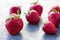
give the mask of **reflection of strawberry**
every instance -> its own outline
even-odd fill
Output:
[[[50,13],[48,16],[48,20],[52,22],[54,25],[55,23],[56,28],[59,24],[59,21],[58,21],[60,18],[60,14],[58,13]]]
[[[38,12],[39,16],[41,16],[43,9],[43,7],[42,6],[38,4],[38,0],[32,4],[35,4],[29,8],[31,9],[29,10],[36,10]]]
[[[56,34],[57,30],[55,26],[52,22],[47,22],[49,23],[44,24],[43,29],[43,31],[47,34],[53,35]]]
[[[60,12],[60,7],[58,6],[54,6],[49,12],[49,13],[52,12]]]
[[[37,24],[38,23],[40,18],[37,11],[33,10],[30,10],[30,11],[26,16],[27,21],[32,24]]]
[[[17,6],[13,7],[11,7],[10,12],[10,14],[14,14],[13,13],[17,14],[21,14],[21,8]]]
[[[23,22],[21,18],[19,18],[19,16],[14,15],[14,17],[10,18],[7,20],[5,25],[8,32],[13,35],[17,34],[22,30],[23,26]]]

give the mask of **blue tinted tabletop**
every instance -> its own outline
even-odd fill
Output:
[[[29,7],[30,7],[32,2],[37,0],[0,0],[0,40],[60,40],[60,28],[56,29],[58,30],[56,35],[48,35],[44,33],[42,29],[43,25],[43,22],[46,22],[46,19],[48,21],[47,17],[48,15],[49,10],[54,6],[59,5],[60,5],[60,0],[56,1],[58,0],[39,0],[38,4],[39,3],[41,3],[39,4],[43,6],[43,12],[41,17],[40,18],[40,22],[36,25],[29,24],[26,20],[25,16],[27,16],[23,13],[26,12],[27,13],[29,9]],[[6,31],[5,24],[6,18],[8,18],[10,12],[9,11],[12,6],[19,6],[17,5],[21,6],[22,4],[21,10],[22,8],[22,12],[21,15],[20,15],[23,20],[24,24],[23,28],[19,34],[15,35],[10,35],[7,30]]]

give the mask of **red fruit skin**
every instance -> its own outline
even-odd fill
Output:
[[[59,24],[60,14],[59,13],[50,13],[48,16],[48,20],[52,22],[57,28]]]
[[[10,9],[10,14],[14,14],[12,13],[19,14],[17,12],[18,10],[20,15],[21,13],[21,8],[16,6],[12,7]]]
[[[53,11],[53,10],[57,10],[55,11],[60,12],[60,7],[58,6],[56,6],[52,8],[49,12],[49,13]]]
[[[23,27],[23,23],[22,19],[18,18],[19,19],[15,18],[11,18],[13,19],[7,20],[5,25],[7,30],[9,33],[9,34],[14,35],[18,34],[22,29]]]
[[[39,16],[41,16],[43,11],[43,7],[40,5],[39,5],[36,4],[32,6],[31,5],[30,10],[36,10],[38,12]]]
[[[40,18],[37,11],[33,10],[31,10],[26,16],[27,21],[31,24],[38,24],[38,23],[40,19]]]
[[[58,22],[59,25],[60,23],[60,13],[58,16],[59,18],[57,22]]]
[[[44,24],[43,29],[43,31],[47,34],[51,35],[55,35],[57,32],[57,30],[55,26],[52,22],[47,22],[49,23]]]

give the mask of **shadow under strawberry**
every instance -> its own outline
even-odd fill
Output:
[[[59,36],[60,34],[60,25],[57,29],[57,32]]]
[[[39,23],[35,25],[33,24],[28,23],[26,29],[28,32],[34,32],[38,31],[42,23],[42,19],[40,19]]]
[[[60,25],[57,29],[57,31],[56,35],[52,35],[44,34],[42,39],[45,40],[56,40],[60,39]]]
[[[56,34],[57,35],[52,35],[44,34],[42,39],[45,40],[57,40],[58,35]]]
[[[7,39],[5,40],[23,40],[22,34],[12,35],[8,34],[7,37]]]

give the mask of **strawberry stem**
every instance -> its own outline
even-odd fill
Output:
[[[37,4],[39,0],[37,0],[36,2]]]
[[[19,7],[19,8],[17,12],[19,16],[21,14],[20,9],[22,6],[23,5],[17,7]]]
[[[37,4],[39,0],[35,0],[37,1],[30,4]]]
[[[30,11],[31,10],[28,10],[28,14]],[[26,15],[26,12],[23,13]]]
[[[17,12],[18,14],[19,15],[20,15],[19,8]]]
[[[37,1],[33,3],[36,4],[37,4],[39,0],[36,0]]]
[[[24,14],[26,15],[25,11]]]
[[[23,7],[22,6],[21,4],[20,6],[18,5],[19,8]]]

